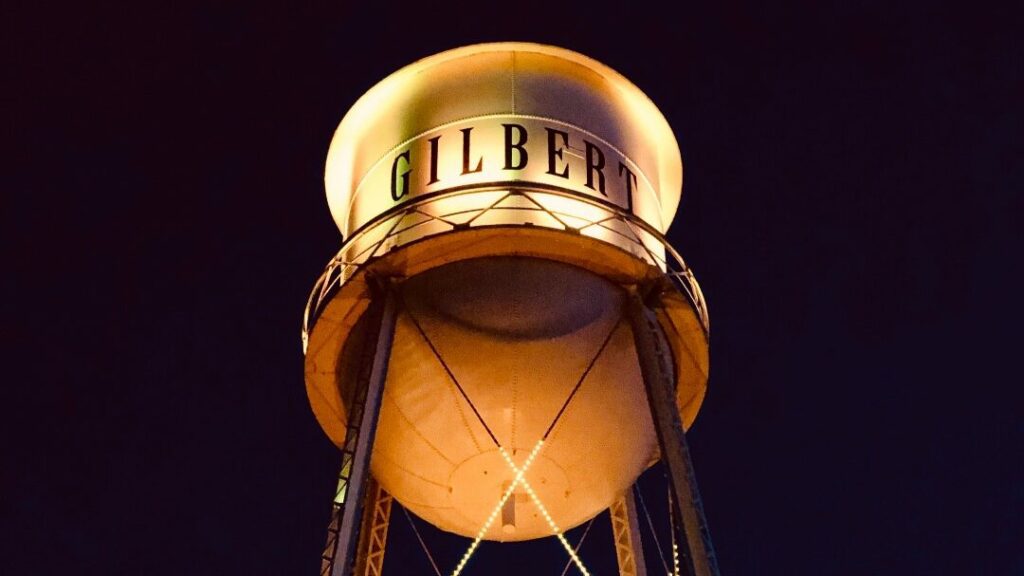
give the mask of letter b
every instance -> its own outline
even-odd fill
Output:
[[[501,124],[504,128],[505,158],[504,170],[520,170],[524,169],[528,161],[528,154],[525,148],[525,145],[528,139],[528,135],[524,126],[517,124]],[[519,163],[513,164],[513,151],[518,151]],[[513,131],[518,133],[513,142]]]

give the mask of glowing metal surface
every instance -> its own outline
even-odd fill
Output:
[[[665,117],[644,93],[618,72],[586,56],[562,48],[528,43],[509,42],[472,45],[436,54],[405,67],[379,82],[354,104],[339,125],[329,149],[325,177],[329,205],[343,236],[348,237],[368,220],[420,195],[488,182],[511,181],[568,186],[580,194],[600,197],[627,208],[663,233],[669,226],[681,196],[683,169],[678,143]]]

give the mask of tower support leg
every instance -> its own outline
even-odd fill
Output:
[[[368,481],[368,485],[356,561],[355,576],[382,576],[389,523],[393,500],[392,496],[379,485],[371,476]]]
[[[633,492],[630,488],[612,504],[609,510],[620,576],[646,576],[646,568],[636,509],[636,505]]]
[[[678,539],[682,547],[684,572],[691,576],[718,576],[719,572],[696,481],[681,418],[676,404],[672,355],[654,312],[647,307],[639,295],[632,294],[627,305],[627,312],[633,333],[637,355],[663,460],[667,468],[677,521],[674,525],[683,532]]]
[[[332,508],[332,515],[320,571],[321,576],[351,576],[354,568],[356,547],[362,516],[371,455],[385,379],[393,341],[397,312],[397,298],[391,285],[383,288],[382,298],[373,303],[367,312],[377,319],[375,329],[368,334],[364,343],[363,357],[352,400],[348,407],[348,421],[345,441],[342,450],[342,463],[336,495]]]

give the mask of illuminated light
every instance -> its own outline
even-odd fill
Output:
[[[538,441],[525,461],[523,468],[519,469],[512,465],[516,473],[512,482],[503,494],[499,502],[492,511],[478,532],[474,540],[463,555],[451,576],[458,576],[464,568],[491,526],[497,518],[506,502],[511,496],[516,487],[524,480],[524,475],[531,465],[543,445],[543,439]],[[508,459],[504,449],[499,447],[499,451]]]
[[[521,482],[531,499],[539,510],[555,536],[556,536],[571,558],[577,567],[584,576],[590,576],[589,571],[585,567],[573,548],[569,543],[529,483],[525,478],[525,470],[526,466],[521,470],[517,467],[503,447],[499,447],[499,451],[509,465],[516,474],[517,479],[521,479]],[[528,458],[527,463],[531,460]]]
[[[678,550],[678,546],[673,538],[672,548],[673,562],[673,574],[669,576],[680,576],[680,563]]]

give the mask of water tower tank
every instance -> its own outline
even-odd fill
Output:
[[[309,302],[304,330],[306,387],[313,412],[327,435],[341,447],[345,441],[352,394],[377,317],[368,312],[385,284],[399,302],[369,469],[377,482],[407,509],[441,529],[469,537],[513,541],[551,535],[550,523],[518,488],[503,513],[511,516],[480,531],[515,475],[501,451],[521,467],[543,437],[528,474],[532,488],[561,530],[576,526],[608,508],[660,454],[639,364],[633,329],[624,312],[632,296],[653,302],[655,340],[674,381],[675,408],[688,428],[703,399],[707,376],[707,318],[699,288],[680,258],[663,240],[681,198],[682,166],[678,144],[664,116],[638,88],[612,69],[575,52],[534,43],[495,43],[450,50],[406,66],[369,90],[344,117],[329,148],[326,172],[328,203],[345,242],[317,283]]]

